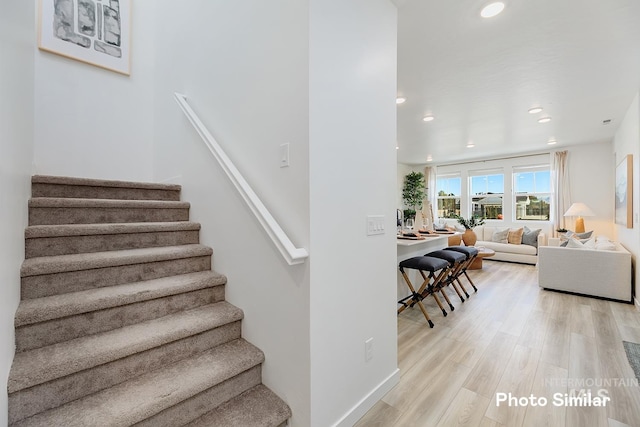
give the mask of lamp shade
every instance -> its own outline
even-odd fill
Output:
[[[564,214],[565,217],[575,216],[582,217],[591,217],[595,215],[591,209],[583,203],[573,203],[571,206]]]

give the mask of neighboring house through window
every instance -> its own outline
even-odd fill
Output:
[[[437,216],[440,218],[453,218],[460,215],[461,180],[460,174],[453,174],[449,175],[437,175],[436,186],[438,210]]]
[[[549,165],[541,165],[539,166],[519,167],[513,169],[513,189],[515,205],[515,220],[538,221],[548,221],[550,217],[551,189],[550,172]]]
[[[470,171],[469,177],[470,185],[470,203],[472,216],[482,217],[481,218],[503,220],[504,174],[501,170],[492,170],[490,171]]]

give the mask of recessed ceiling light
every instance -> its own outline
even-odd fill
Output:
[[[539,119],[538,118],[538,123],[547,123],[551,121],[551,117],[543,117]]]
[[[395,150],[399,150],[399,146],[394,147],[397,149]]]
[[[489,18],[493,17],[497,15],[503,11],[506,5],[502,2],[495,2],[489,4],[482,9],[480,15],[484,18]]]
[[[552,138],[550,138],[547,143],[549,145],[553,145],[557,143],[556,139]]]
[[[612,120],[611,119],[607,119],[602,121],[603,125],[607,125],[611,123]]]
[[[427,159],[426,161],[428,162],[432,162],[433,160],[432,156],[430,154],[429,156],[428,154]]]
[[[471,148],[475,147],[475,144],[473,142],[469,142],[466,146],[467,148]]]
[[[530,109],[527,111],[531,114],[535,114],[540,112],[544,110],[543,109],[542,107],[534,107]]]
[[[396,99],[396,104],[403,104],[406,100],[407,99],[403,97],[399,97],[397,98]]]
[[[424,116],[422,120],[426,122],[429,122],[434,120],[434,116],[430,115]]]

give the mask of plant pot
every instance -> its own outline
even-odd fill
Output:
[[[462,235],[462,239],[466,246],[474,246],[477,241],[477,236],[475,232],[471,229],[466,229],[464,233]]]

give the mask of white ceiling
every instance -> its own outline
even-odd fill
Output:
[[[640,0],[503,0],[507,7],[500,15],[489,19],[479,17],[480,8],[495,0],[394,0],[398,7],[398,95],[406,97],[408,101],[398,106],[397,161],[409,164],[425,164],[429,154],[438,163],[542,151],[563,146],[610,141],[640,87]],[[543,113],[529,114],[528,109],[542,105]],[[551,116],[551,122],[539,125],[537,118]],[[435,115],[435,120],[426,124],[422,119],[427,114]],[[551,137],[558,141],[553,147],[546,144]],[[612,119],[611,125],[602,125],[605,119]],[[472,140],[475,148],[465,148]]]

